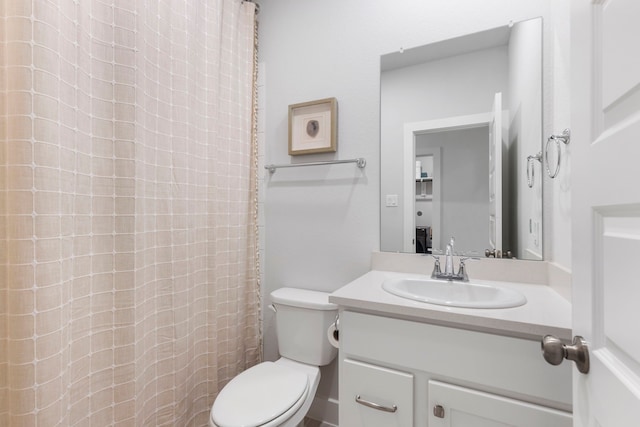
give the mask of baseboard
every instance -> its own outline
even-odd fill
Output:
[[[338,427],[338,411],[339,405],[338,400],[324,396],[316,396],[307,414],[307,417],[321,422],[320,427]]]

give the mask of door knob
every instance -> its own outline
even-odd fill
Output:
[[[559,339],[551,335],[547,335],[542,338],[541,347],[544,359],[549,363],[553,365],[559,365],[565,359],[574,361],[579,372],[586,374],[590,370],[588,347],[585,340],[580,336],[575,336],[572,345],[566,345]]]

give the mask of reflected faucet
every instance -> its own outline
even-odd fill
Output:
[[[465,261],[469,259],[478,259],[480,258],[464,257],[460,258],[458,272],[454,274],[454,266],[453,257],[455,254],[454,247],[455,249],[455,241],[454,237],[451,237],[449,244],[447,244],[444,256],[445,256],[445,261],[444,272],[441,271],[440,258],[436,256],[432,256],[435,259],[434,266],[431,276],[432,279],[442,279],[450,281],[457,281],[468,282],[469,280],[466,268]]]

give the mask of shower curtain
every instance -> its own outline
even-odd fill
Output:
[[[235,374],[260,361],[260,345],[256,218],[255,57],[254,4],[237,0],[12,0],[0,2],[0,358],[0,426],[206,426],[210,407],[220,388]]]

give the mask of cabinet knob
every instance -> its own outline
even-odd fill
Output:
[[[444,418],[445,416],[445,410],[443,406],[439,405],[435,405],[433,409],[433,413],[435,417],[440,418]]]
[[[551,335],[547,335],[542,338],[541,347],[544,359],[549,363],[553,365],[559,365],[565,359],[574,361],[579,372],[586,374],[590,368],[588,347],[585,340],[579,336],[574,337],[572,345],[564,345],[561,340]]]

